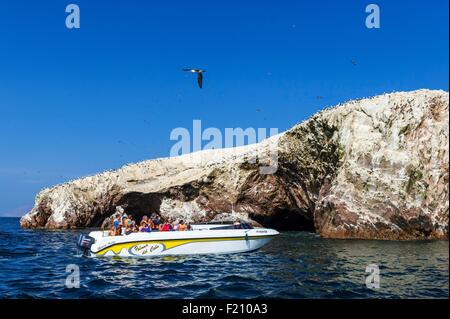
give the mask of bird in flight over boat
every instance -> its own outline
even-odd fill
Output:
[[[182,70],[186,72],[197,73],[197,81],[199,88],[202,88],[203,77],[203,73],[207,71],[206,70],[196,69],[184,69]]]

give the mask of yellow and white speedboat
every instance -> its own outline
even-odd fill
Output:
[[[246,252],[256,250],[266,244],[275,236],[279,234],[276,230],[263,228],[258,228],[242,227],[236,228],[232,225],[214,224],[192,225],[192,230],[182,231],[170,231],[138,232],[120,236],[109,236],[107,231],[93,231],[86,235],[80,234],[77,245],[83,252],[86,256],[100,256],[147,257],[161,255],[217,254],[234,253]]]

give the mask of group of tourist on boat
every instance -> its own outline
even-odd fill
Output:
[[[173,222],[169,220],[161,220],[157,214],[153,214],[150,218],[148,216],[144,215],[141,220],[139,225],[131,214],[127,214],[123,212],[117,212],[114,216],[113,225],[109,232],[109,236],[129,235],[127,234],[138,232],[166,231],[183,231],[190,230],[191,226],[187,224],[182,220],[177,221]]]

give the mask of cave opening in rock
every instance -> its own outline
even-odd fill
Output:
[[[118,205],[122,206],[126,214],[132,215],[137,222],[141,222],[140,221],[145,214],[149,217],[154,213],[160,214],[161,199],[159,194],[149,193],[150,194],[135,192],[129,193],[122,197],[118,203]]]
[[[299,212],[288,210],[278,210],[269,216],[250,214],[249,217],[260,224],[264,227],[273,228],[280,231],[302,231],[315,232],[314,221],[308,218],[303,214]]]

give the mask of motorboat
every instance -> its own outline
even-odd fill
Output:
[[[227,225],[221,224],[195,224],[191,225],[191,230],[181,231],[168,231],[134,232],[127,235],[114,236],[110,236],[108,231],[92,231],[88,235],[80,234],[78,238],[77,245],[85,256],[110,256],[133,257],[147,257],[161,255],[217,254],[238,253],[253,251],[258,249],[265,245],[275,236],[279,234],[276,230],[264,228],[254,228],[244,222],[238,225],[234,224]]]

